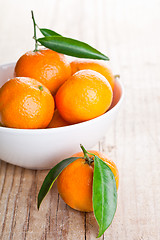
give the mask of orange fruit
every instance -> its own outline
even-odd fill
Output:
[[[94,163],[93,161],[90,165],[86,163],[85,159],[80,158],[68,165],[61,173],[57,179],[57,184],[59,193],[62,198],[65,202],[67,204],[72,208],[81,211],[89,212],[93,211],[92,196],[93,175],[94,167]],[[92,150],[88,152],[95,154],[109,166],[115,177],[117,189],[118,189],[119,181],[119,175],[118,170],[114,162],[110,160],[108,160],[106,156],[103,154],[97,151],[92,151]],[[83,151],[73,155],[73,157],[84,157]],[[93,157],[94,158],[91,154],[89,157]]]
[[[92,70],[81,70],[76,73],[69,78],[59,89],[56,95],[56,105],[58,110],[60,114],[67,122],[72,123],[77,123],[92,119],[101,115],[107,111],[111,104],[113,95],[112,89],[109,83],[104,76],[97,72]]]
[[[37,81],[33,79],[24,77],[17,77],[10,80],[3,85],[0,89],[0,114],[1,124],[4,126],[14,128],[31,129],[40,128],[44,128],[48,125],[52,118],[54,111],[54,100],[50,92],[44,85]]]
[[[103,75],[107,79],[110,84],[112,88],[113,91],[114,87],[114,84],[115,80],[111,70],[106,65],[104,61],[100,60],[94,60],[80,59],[76,59],[70,63],[71,65],[72,74],[80,70],[89,69],[96,71]]]
[[[42,50],[34,51],[29,51],[19,58],[15,67],[15,76],[18,77],[30,77],[35,79],[44,84],[52,93],[53,94],[55,94],[59,87],[70,77],[71,73],[71,68],[69,63],[66,57],[62,54],[56,52],[49,49],[40,49]]]
[[[54,111],[54,113],[52,119],[47,128],[55,128],[60,127],[67,126],[70,124],[64,120],[59,113],[57,109]]]

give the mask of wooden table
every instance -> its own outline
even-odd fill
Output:
[[[125,98],[118,116],[111,128],[107,133],[105,139],[97,144],[94,148],[104,152],[117,163],[120,174],[120,185],[118,193],[118,208],[112,224],[100,239],[113,240],[156,240],[160,239],[160,136],[160,33],[159,29],[160,17],[160,2],[155,0],[149,1],[86,0],[77,1],[73,0],[19,1],[4,1],[0,0],[0,64],[14,62],[25,52],[33,48],[34,44],[32,39],[33,31],[30,10],[33,9],[39,26],[51,28],[64,35],[85,41],[94,46],[110,57],[110,65],[115,74],[120,74],[125,88]],[[42,204],[39,212],[36,207],[37,195],[43,180],[48,171],[33,171],[14,166],[1,161],[0,168],[0,239],[5,240],[13,239],[17,240],[64,239],[72,240],[88,239],[97,239],[98,227],[92,213],[83,213],[73,210],[64,203],[59,196],[55,184]]]

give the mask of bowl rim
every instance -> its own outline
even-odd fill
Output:
[[[2,126],[0,126],[0,132],[13,133],[24,134],[22,133],[29,134],[34,134],[34,133],[38,134],[49,133],[51,134],[55,132],[55,133],[61,131],[66,131],[72,129],[79,128],[82,126],[86,125],[86,126],[91,124],[89,123],[93,123],[95,122],[100,120],[98,119],[102,119],[105,118],[110,113],[115,111],[120,105],[123,100],[124,96],[124,87],[120,79],[121,78],[116,78],[115,81],[118,82],[119,85],[121,90],[121,95],[119,100],[116,105],[109,110],[103,114],[95,118],[79,123],[73,124],[66,126],[54,128],[36,129],[26,129],[10,128]],[[6,68],[12,66],[13,66],[16,64],[13,62],[11,63],[0,65],[0,68]]]

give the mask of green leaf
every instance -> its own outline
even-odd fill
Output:
[[[99,233],[97,237],[101,237],[105,231],[110,225],[112,221],[116,211],[117,203],[117,190],[116,185],[115,178],[111,170],[106,163],[96,156],[95,156],[94,161],[94,165],[93,186],[93,209],[95,217],[99,226]]]
[[[39,28],[40,32],[46,37],[47,36],[62,36],[60,34],[56,33],[56,32],[49,29],[43,28]]]
[[[82,58],[99,59],[105,60],[109,60],[109,58],[94,48],[87,44],[83,42],[73,39],[60,36],[45,36],[47,37],[37,39],[37,41],[46,47],[57,52],[71,56]]]
[[[38,199],[37,208],[39,209],[41,203],[44,198],[51,188],[53,184],[57,178],[64,168],[68,166],[71,163],[80,158],[78,157],[69,157],[71,158],[64,159],[64,160],[60,162],[50,170],[43,183],[40,190],[38,195]]]

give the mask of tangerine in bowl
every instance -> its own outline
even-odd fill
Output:
[[[0,126],[0,159],[12,164],[31,169],[49,169],[62,160],[75,153],[79,151],[79,146],[82,142],[88,149],[93,147],[100,140],[105,136],[110,125],[115,118],[119,110],[123,97],[124,93],[123,86],[119,79],[116,79],[114,85],[113,98],[112,103],[108,111],[104,113],[104,114],[93,119],[82,122],[81,123],[71,124],[62,127],[39,129],[25,129],[11,128]],[[0,67],[0,87],[9,79],[13,78],[14,74],[15,62],[10,64],[2,65]]]

